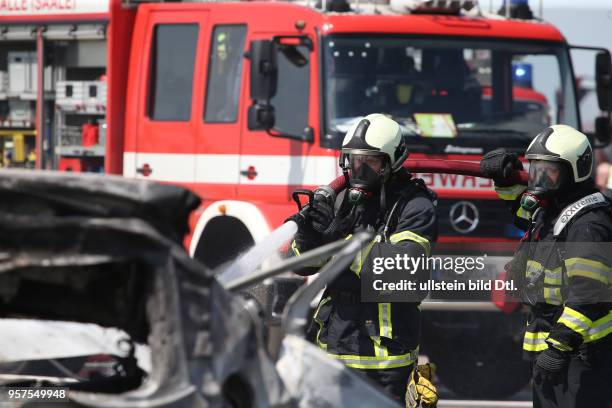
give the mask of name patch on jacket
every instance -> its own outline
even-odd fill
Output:
[[[607,201],[602,193],[598,192],[590,195],[586,196],[564,208],[554,225],[554,235],[559,236],[567,224],[579,213],[588,208],[595,206],[601,206],[601,204],[607,204]]]

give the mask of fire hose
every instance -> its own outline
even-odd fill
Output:
[[[481,172],[479,162],[473,162],[435,159],[431,160],[407,160],[402,166],[412,173],[440,173],[455,174],[476,177],[485,177]],[[313,191],[307,190],[295,190],[293,194],[293,198],[303,216],[306,217],[306,213],[314,200],[316,195],[321,195],[328,202],[334,202],[338,193],[340,193],[346,187],[347,181],[344,175],[338,177],[328,184],[317,188]],[[516,171],[503,181],[505,181],[510,184],[518,184],[527,185],[528,181],[528,173],[524,171]],[[501,309],[508,312],[514,309],[519,304],[513,303],[512,309],[506,309],[505,302],[494,301],[494,303]],[[300,195],[307,195],[309,204],[303,205],[300,200]]]
[[[451,160],[433,159],[408,159],[402,166],[412,173],[446,173],[477,177],[484,177],[481,172],[479,162],[472,162]],[[302,205],[298,196],[303,195],[308,195],[308,203],[311,203],[315,195],[320,194],[332,202],[336,195],[346,187],[346,180],[343,175],[338,177],[327,185],[319,187],[314,191],[306,190],[295,190],[293,194],[293,199],[297,204],[300,211],[307,207]],[[509,183],[527,185],[528,179],[528,173],[524,171],[517,171],[505,180]]]

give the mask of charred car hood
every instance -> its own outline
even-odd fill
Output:
[[[184,188],[116,177],[48,172],[0,170],[0,318],[9,319],[10,324],[26,319],[47,322],[87,323],[124,332],[134,342],[148,346],[150,353],[150,373],[140,376],[127,388],[97,387],[97,383],[59,383],[71,387],[69,406],[110,407],[306,407],[363,406],[393,407],[398,405],[360,376],[306,341],[298,328],[304,325],[310,302],[326,283],[347,266],[364,243],[371,238],[365,233],[357,234],[353,240],[328,244],[344,248],[321,271],[314,284],[301,287],[287,307],[283,324],[286,336],[277,336],[276,346],[268,350],[264,317],[252,300],[231,293],[219,284],[210,270],[188,256],[182,246],[182,237],[188,229],[188,216],[199,204],[199,198]],[[308,262],[309,253],[278,266],[276,273],[288,272],[288,262]],[[0,385],[16,383],[0,374]],[[0,359],[0,370],[4,363],[14,364],[17,359]],[[61,324],[53,324],[56,333]],[[39,346],[46,346],[44,337]]]
[[[243,302],[224,290],[204,266],[187,256],[181,244],[189,213],[199,205],[199,199],[191,192],[183,188],[115,177],[47,172],[0,170],[0,317],[89,323],[123,330],[136,342],[148,344],[151,350],[152,370],[140,387],[123,393],[101,393],[94,390],[71,392],[71,405],[115,407],[151,406],[222,406],[229,386],[252,390],[250,397],[256,407],[284,405],[281,383],[272,363],[265,356],[254,332],[253,320]]]

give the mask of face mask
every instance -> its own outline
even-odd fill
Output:
[[[542,198],[544,197],[548,197],[560,191],[565,184],[568,178],[567,168],[562,163],[557,161],[531,160],[529,167],[529,178],[527,191]]]
[[[366,192],[373,192],[379,189],[383,182],[383,158],[375,155],[366,155],[352,154],[349,156],[350,170],[349,183],[351,188],[363,190]]]

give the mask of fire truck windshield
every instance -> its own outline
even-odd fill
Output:
[[[361,116],[376,112],[389,114],[403,126],[413,150],[431,153],[481,153],[501,146],[511,149],[524,150],[532,138],[548,125],[558,122],[578,127],[578,115],[567,48],[558,43],[497,40],[481,40],[411,37],[363,37],[338,35],[324,38],[323,87],[326,114],[323,144],[338,148],[344,133]]]

